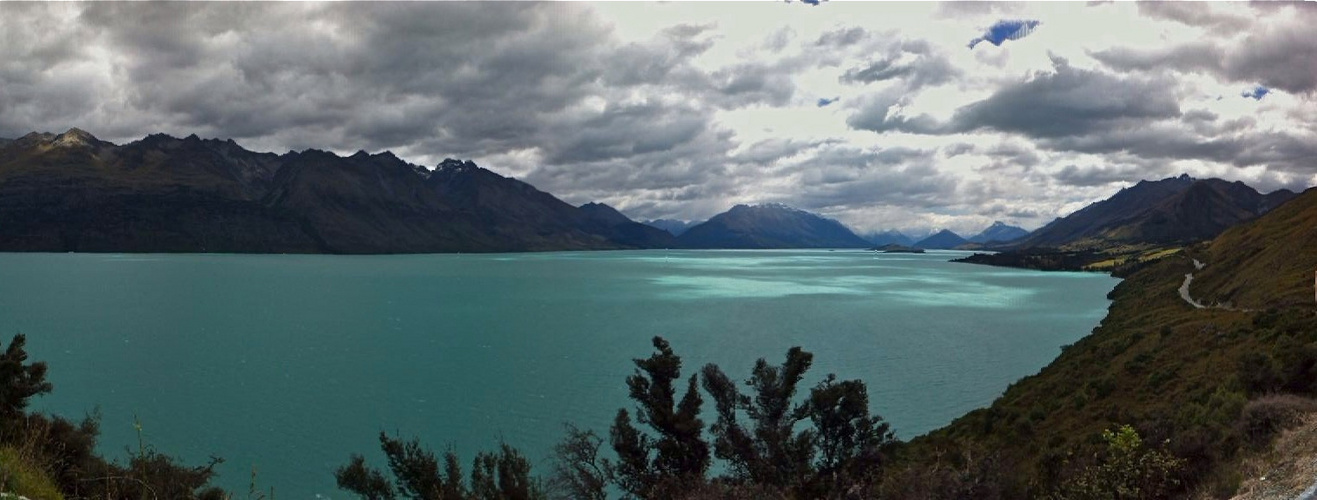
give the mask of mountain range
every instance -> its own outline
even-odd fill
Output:
[[[1243,183],[1183,176],[1139,183],[1030,233],[999,221],[968,240],[946,229],[916,241],[893,229],[861,238],[837,221],[779,204],[739,205],[702,223],[659,219],[640,224],[602,203],[574,206],[521,181],[502,176],[467,161],[447,159],[430,169],[409,163],[388,152],[372,154],[361,151],[346,157],[315,149],[281,154],[250,152],[233,141],[156,134],[121,146],[106,142],[76,128],[61,134],[33,133],[0,144],[0,251],[347,253],[404,253],[666,248],[858,248],[890,244],[934,249],[979,248],[1036,252],[1040,249],[1081,250],[1124,245],[1179,245],[1211,239],[1229,227],[1253,219],[1295,196],[1285,189],[1264,195]]]
[[[1143,181],[1065,217],[1055,220],[1015,243],[1016,248],[1047,247],[1051,248],[1084,247],[1107,244],[1133,243],[1180,244],[1211,239],[1229,227],[1254,218],[1294,197],[1295,193],[1288,190],[1279,190],[1265,195],[1242,183],[1213,179],[1200,180],[1182,175],[1156,181]]]
[[[280,155],[247,151],[232,141],[179,138],[158,134],[121,146],[102,141],[83,131],[74,129],[59,135],[33,133],[0,145],[0,251],[348,253],[401,253],[650,248],[673,245],[674,239],[666,232],[613,216],[603,207],[574,207],[526,183],[498,175],[468,161],[446,160],[431,170],[403,161],[391,153],[369,154],[361,152],[345,157],[315,149]]]

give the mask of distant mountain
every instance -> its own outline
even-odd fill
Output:
[[[996,221],[990,226],[978,234],[968,238],[968,241],[976,243],[1007,242],[1015,240],[1023,237],[1029,235],[1029,231],[1019,227],[1008,225],[1000,221]]]
[[[642,221],[642,223],[650,226],[664,230],[675,236],[679,236],[686,231],[704,221],[687,221],[668,219],[656,219],[652,220]]]
[[[879,247],[888,245],[913,246],[916,240],[896,230],[888,230],[880,232],[866,234],[861,236],[873,245]]]
[[[1264,195],[1241,182],[1232,183],[1218,179],[1197,180],[1184,175],[1157,181],[1143,181],[1065,217],[1055,220],[1016,243],[1017,248],[1044,247],[1056,248],[1097,246],[1113,243],[1179,244],[1211,239],[1229,227],[1255,218],[1296,195],[1291,191],[1281,190]]]
[[[277,154],[248,152],[234,142],[157,134],[122,146],[100,141],[85,131],[73,129],[60,135],[34,133],[0,145],[0,251],[344,253],[408,253],[640,248],[671,246],[672,239],[636,222],[602,222],[594,211],[578,209],[523,182],[501,176],[467,161],[445,160],[432,171],[404,161],[387,152],[373,155],[362,152],[346,157],[317,150]]]
[[[754,249],[785,248],[866,248],[873,245],[856,235],[839,222],[804,211],[779,204],[762,204],[758,205],[739,205],[690,229],[678,237],[678,243],[684,248],[731,248]]]
[[[949,230],[944,229],[925,238],[915,243],[914,247],[929,249],[952,249],[967,243],[969,241]]]

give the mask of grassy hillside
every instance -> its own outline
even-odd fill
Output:
[[[1241,458],[1262,448],[1273,430],[1268,417],[1275,411],[1262,396],[1278,392],[1310,397],[1317,391],[1317,317],[1314,313],[1311,282],[1317,252],[1310,251],[1317,236],[1317,191],[1312,191],[1254,222],[1228,231],[1215,241],[1166,254],[1134,271],[1113,291],[1110,312],[1093,334],[1068,347],[1045,369],[1012,385],[991,407],[967,414],[947,427],[910,443],[903,460],[918,465],[966,450],[989,450],[1005,471],[1004,488],[1015,496],[1037,497],[1055,492],[1065,480],[1103,457],[1102,431],[1125,423],[1133,426],[1146,441],[1185,461],[1177,479],[1180,494],[1194,492],[1220,497],[1234,492],[1242,478],[1236,472]],[[1202,302],[1228,301],[1254,310],[1196,309],[1184,302],[1176,292],[1187,273],[1196,273],[1190,293]],[[1194,258],[1207,264],[1204,270],[1195,270]]]
[[[1317,270],[1317,190],[1310,189],[1298,197],[1278,207],[1265,217],[1230,229],[1211,242],[1204,250],[1202,259],[1207,265],[1201,272],[1195,273],[1194,296],[1205,303],[1232,303],[1235,307],[1256,309],[1295,306],[1312,307],[1314,303],[1314,274]]]

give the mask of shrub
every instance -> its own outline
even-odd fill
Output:
[[[1273,394],[1260,397],[1248,402],[1242,410],[1236,428],[1247,443],[1254,446],[1265,446],[1275,435],[1288,428],[1300,423],[1305,414],[1317,411],[1317,401],[1288,394]]]
[[[63,500],[63,496],[59,491],[55,483],[44,470],[33,462],[31,458],[23,457],[15,447],[0,447],[0,492],[7,492],[35,499]]]
[[[382,450],[386,456],[389,470],[394,479],[391,484],[382,472],[366,465],[364,456],[352,455],[348,464],[337,469],[334,474],[339,488],[355,493],[366,500],[391,500],[399,497],[424,500],[532,500],[548,498],[539,482],[530,477],[531,464],[519,451],[505,444],[500,445],[499,451],[492,453],[480,453],[475,457],[470,475],[469,486],[463,483],[461,467],[455,452],[450,450],[444,453],[442,462],[434,452],[422,446],[418,440],[403,441],[381,432],[379,436]]]
[[[1185,462],[1163,451],[1147,448],[1138,433],[1127,424],[1102,432],[1102,438],[1107,444],[1105,455],[1094,465],[1089,466],[1063,483],[1056,497],[1065,500],[1127,500],[1168,498],[1180,484],[1179,476]]]

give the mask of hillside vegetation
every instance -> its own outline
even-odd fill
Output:
[[[987,409],[977,410],[910,444],[905,461],[920,465],[949,450],[988,450],[1012,466],[1002,479],[1008,492],[1034,498],[1061,490],[1065,481],[1104,454],[1098,434],[1116,424],[1130,424],[1146,439],[1185,461],[1176,495],[1196,493],[1214,497],[1229,496],[1239,484],[1238,464],[1246,456],[1264,447],[1277,426],[1273,420],[1292,411],[1263,396],[1286,392],[1305,402],[1317,392],[1317,312],[1313,302],[1312,273],[1317,256],[1311,251],[1317,218],[1317,191],[1310,191],[1266,216],[1229,230],[1212,242],[1167,255],[1132,272],[1114,289],[1109,314],[1091,335],[1066,348],[1047,368],[1014,384]],[[1187,273],[1196,273],[1190,293],[1204,303],[1228,302],[1251,310],[1195,309],[1178,296],[1177,290]],[[1203,270],[1195,269],[1194,258],[1206,264]]]
[[[1314,275],[1317,271],[1317,190],[1309,190],[1299,197],[1278,207],[1264,218],[1227,230],[1199,252],[1208,265],[1195,275],[1193,286],[1195,297],[1206,303],[1229,303],[1239,308],[1262,309],[1277,307],[1312,306],[1317,299],[1314,295]]]

